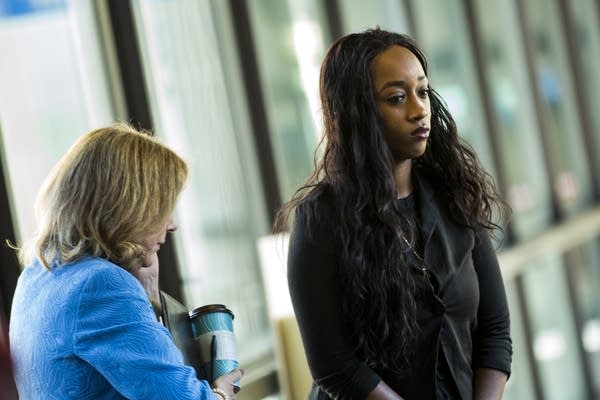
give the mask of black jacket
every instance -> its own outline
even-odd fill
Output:
[[[301,205],[298,209],[290,244],[288,260],[288,281],[293,304],[311,371],[320,392],[316,399],[364,399],[382,379],[406,400],[436,399],[439,357],[446,357],[451,378],[463,399],[472,399],[474,369],[481,367],[496,369],[510,374],[512,349],[509,328],[509,314],[505,292],[495,252],[486,231],[475,232],[452,222],[446,209],[431,187],[421,177],[416,186],[425,264],[431,269],[437,284],[437,300],[432,289],[429,301],[422,302],[417,312],[420,331],[410,376],[400,376],[391,371],[375,371],[367,367],[353,352],[344,328],[341,310],[342,296],[337,286],[337,271],[340,267],[334,224],[328,216],[320,216],[319,221],[311,226],[311,234],[307,236],[305,214]]]

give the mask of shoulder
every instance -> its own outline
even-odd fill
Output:
[[[99,285],[108,289],[113,288],[123,288],[139,286],[136,279],[133,275],[117,265],[105,259],[94,257],[86,257],[73,263],[60,266],[53,269],[54,273],[59,274],[68,274],[71,278],[79,281],[84,285]]]
[[[330,231],[336,224],[337,217],[335,196],[329,188],[325,186],[314,193],[310,196],[304,199],[297,205],[294,216],[293,232],[297,234],[301,233],[305,234],[309,237],[318,236]]]
[[[93,258],[82,261],[79,265],[77,273],[81,273],[85,277],[81,281],[77,306],[77,313],[79,326],[92,326],[96,323],[102,323],[109,319],[113,324],[120,320],[123,324],[129,323],[132,315],[140,315],[148,321],[155,319],[152,307],[142,286],[134,276],[117,265],[103,259]]]
[[[327,185],[323,184],[316,188],[306,197],[300,202],[298,204],[296,208],[295,217],[320,220],[332,218],[335,213],[335,202],[336,204],[335,196],[332,189]]]
[[[52,264],[50,269],[46,268],[37,259],[25,267],[20,276],[18,288],[27,292],[41,292],[62,299],[69,297],[76,297],[86,290],[91,286],[111,290],[122,290],[126,288],[134,290],[139,286],[142,291],[141,286],[137,281],[134,276],[117,265],[104,259],[88,256],[66,264]]]
[[[74,263],[56,267],[55,273],[62,274],[67,274],[74,285],[78,286],[82,302],[87,298],[100,299],[109,299],[113,302],[123,299],[134,297],[145,299],[145,294],[143,288],[137,279],[130,273],[119,266],[105,259],[94,257],[87,257]]]
[[[290,238],[290,254],[304,254],[306,250],[319,253],[332,253],[336,252],[339,246],[339,237],[340,233],[338,220],[339,216],[336,207],[335,195],[327,186],[323,185],[318,191],[314,191],[311,195],[301,201],[296,208],[293,225]]]

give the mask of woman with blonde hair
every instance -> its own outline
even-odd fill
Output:
[[[19,279],[13,301],[9,334],[11,349],[15,362],[15,378],[20,396],[25,399],[116,399],[226,399],[233,398],[233,382],[241,377],[241,370],[237,370],[216,380],[213,384],[197,379],[194,369],[185,365],[167,330],[157,320],[148,296],[157,300],[158,251],[168,232],[177,230],[171,216],[188,174],[187,166],[181,158],[146,132],[139,131],[123,122],[88,132],[78,140],[51,171],[37,199],[38,231],[28,244],[19,250],[19,257],[25,267]]]

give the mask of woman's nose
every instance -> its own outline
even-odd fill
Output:
[[[410,107],[410,115],[411,119],[419,121],[429,115],[430,107],[428,99],[415,98],[411,103]]]
[[[166,229],[167,232],[173,232],[177,230],[177,226],[174,222],[173,219],[170,219],[167,224]]]

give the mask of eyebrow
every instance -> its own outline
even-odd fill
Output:
[[[405,81],[399,80],[397,81],[390,81],[385,83],[379,90],[380,92],[389,87],[395,87],[393,86],[401,87],[405,87]],[[424,76],[420,76],[416,79],[419,81],[422,81],[426,79],[426,76],[422,75]]]

